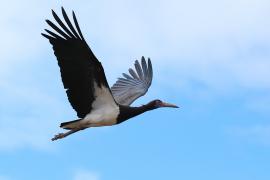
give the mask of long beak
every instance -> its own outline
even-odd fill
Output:
[[[173,104],[169,103],[162,102],[161,107],[166,107],[179,108],[179,107]]]

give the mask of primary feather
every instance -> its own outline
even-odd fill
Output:
[[[148,63],[146,63],[146,61],[144,57],[142,57],[141,61],[141,65],[138,60],[136,60],[134,66],[135,66],[135,70],[134,70],[130,68],[129,71],[130,75],[123,73],[123,78],[118,78],[117,82],[111,87],[111,90],[114,97],[117,102],[122,105],[129,105],[137,99],[145,94],[152,83],[153,73],[151,61],[148,57]]]
[[[57,58],[58,64],[60,68],[63,84],[67,94],[69,101],[74,109],[75,109],[79,118],[84,118],[92,109],[92,104],[97,97],[95,95],[101,93],[95,92],[100,90],[102,85],[103,86],[109,89],[109,88],[104,72],[103,68],[101,64],[95,56],[85,41],[82,34],[75,15],[73,11],[73,20],[75,24],[76,28],[72,25],[64,9],[62,7],[62,13],[65,20],[67,26],[64,24],[54,11],[52,11],[54,17],[61,29],[49,20],[45,21],[54,29],[56,33],[49,30],[45,30],[49,34],[41,34],[48,39],[53,46],[54,52]],[[96,84],[99,88],[95,88]],[[112,98],[113,99],[112,95],[109,94]]]
[[[72,24],[63,8],[62,9],[62,13],[64,18],[63,22],[54,11],[51,11],[56,22],[55,24],[49,20],[46,21],[53,31],[45,29],[48,34],[41,34],[47,38],[53,47],[54,53],[56,55],[61,74],[63,84],[67,94],[69,101],[80,119],[61,123],[60,127],[69,130],[68,132],[57,134],[52,140],[60,139],[79,131],[90,127],[109,126],[118,124],[147,111],[162,107],[178,107],[172,104],[163,102],[159,100],[154,100],[145,105],[137,107],[130,107],[129,105],[138,98],[144,95],[147,91],[151,84],[153,76],[152,64],[150,58],[147,62],[143,56],[140,64],[138,60],[135,61],[135,69],[129,68],[129,74],[123,73],[123,77],[119,78],[115,84],[110,89],[102,66],[87,44],[83,36],[74,12],[72,13],[74,26]]]

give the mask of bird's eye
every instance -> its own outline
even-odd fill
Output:
[[[155,103],[156,106],[159,107],[160,107],[160,106],[162,102],[160,100],[156,100]]]

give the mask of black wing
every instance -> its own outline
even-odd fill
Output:
[[[63,7],[62,8],[62,13],[67,26],[64,24],[53,10],[52,11],[54,18],[58,24],[62,28],[60,28],[50,21],[46,19],[46,21],[55,31],[55,32],[45,29],[48,34],[41,34],[46,37],[53,46],[54,54],[56,55],[59,67],[60,67],[61,75],[64,87],[66,91],[69,101],[74,109],[75,109],[79,118],[82,118],[92,110],[92,104],[96,97],[95,97],[97,86],[103,86],[109,89],[109,88],[102,65],[95,56],[85,41],[80,29],[74,11],[73,14],[73,18],[75,25],[75,29],[70,21]]]

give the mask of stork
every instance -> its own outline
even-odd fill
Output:
[[[119,78],[114,85],[110,88],[107,81],[102,65],[87,44],[82,34],[76,17],[74,11],[72,11],[73,19],[75,26],[72,24],[63,7],[62,8],[62,13],[65,23],[60,19],[56,13],[52,10],[52,14],[58,25],[55,24],[49,20],[45,20],[54,31],[45,29],[46,33],[42,33],[43,36],[48,39],[52,46],[59,65],[63,84],[69,101],[73,108],[77,113],[79,119],[61,123],[60,127],[68,131],[63,133],[59,133],[52,138],[52,141],[63,138],[69,135],[84,129],[92,127],[109,126],[119,124],[131,118],[147,111],[163,107],[179,108],[176,105],[163,102],[157,99],[138,107],[131,107],[130,104],[147,92],[152,82],[153,72],[150,58],[146,61],[144,57],[141,58],[141,63],[137,59],[135,62],[135,70],[129,68],[129,74],[123,73],[123,77]]]

